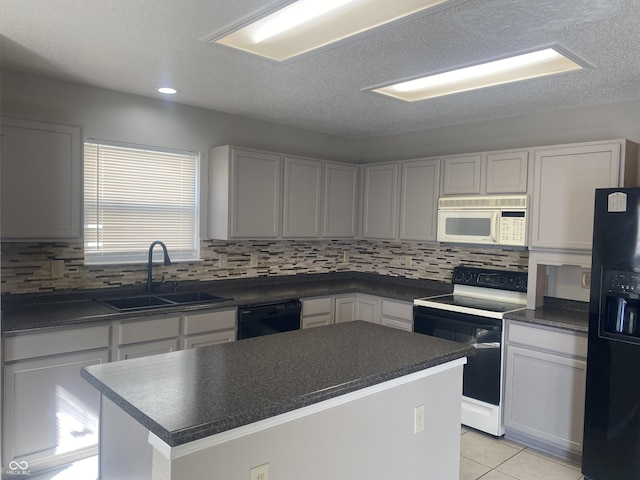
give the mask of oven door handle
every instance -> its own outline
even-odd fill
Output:
[[[502,331],[502,321],[496,321],[500,324],[492,324],[477,322],[470,322],[462,320],[455,319],[443,317],[435,317],[430,315],[426,316],[417,313],[415,316],[415,320],[423,320],[429,322],[432,318],[440,322],[446,323],[454,325],[476,328],[492,331]]]
[[[476,343],[471,345],[474,349],[478,350],[489,349],[500,349],[501,347],[501,343],[499,342],[489,342],[485,343]]]

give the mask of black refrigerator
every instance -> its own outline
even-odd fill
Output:
[[[586,478],[594,480],[640,480],[640,219],[640,188],[596,189],[590,299],[586,395],[582,471]]]

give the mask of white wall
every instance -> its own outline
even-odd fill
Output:
[[[625,102],[591,107],[579,108],[500,119],[394,135],[371,138],[362,141],[359,156],[361,163],[453,154],[496,150],[620,138],[626,138],[640,144],[640,101]]]

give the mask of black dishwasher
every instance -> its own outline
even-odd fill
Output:
[[[300,329],[300,324],[301,302],[296,299],[281,302],[264,304],[239,306],[238,311],[238,339],[243,339]]]

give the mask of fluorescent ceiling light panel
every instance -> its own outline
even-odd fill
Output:
[[[422,100],[467,91],[523,80],[581,69],[584,67],[553,48],[547,48],[541,50],[467,67],[423,77],[387,86],[372,89],[372,91],[409,102]]]
[[[451,1],[452,0],[298,0],[273,13],[222,37],[215,37],[207,41],[228,46],[278,61],[282,61],[408,16]]]

